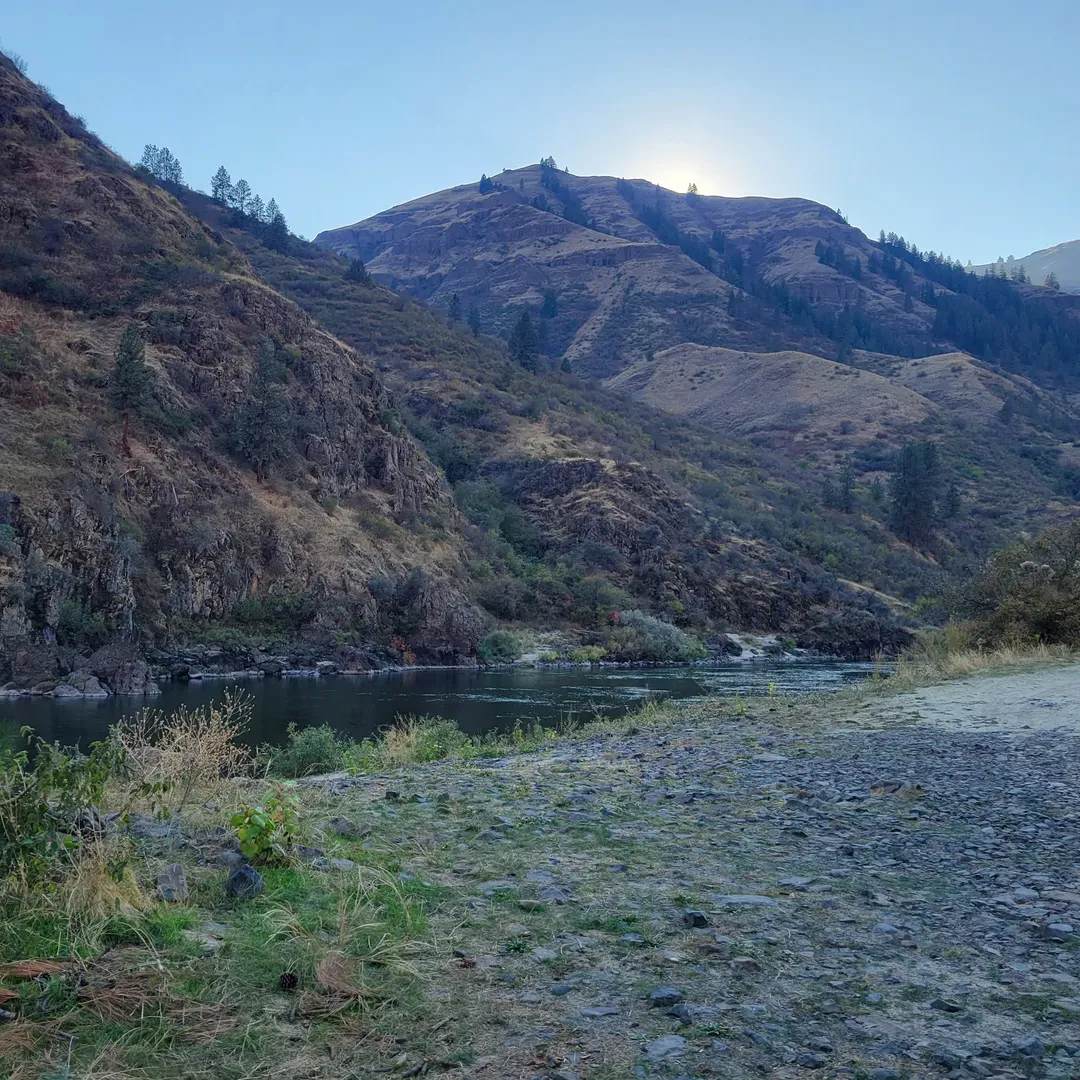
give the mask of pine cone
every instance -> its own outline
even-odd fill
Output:
[[[282,991],[289,992],[295,991],[299,985],[299,976],[294,972],[288,971],[283,973],[279,976],[278,983],[279,987]]]

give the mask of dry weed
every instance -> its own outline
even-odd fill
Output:
[[[237,742],[250,724],[253,708],[252,698],[244,692],[226,691],[222,701],[192,709],[182,706],[171,714],[145,709],[114,726],[111,737],[125,749],[129,765],[139,782],[166,784],[175,810],[182,810],[198,789],[213,789],[223,780],[241,773],[249,761],[249,751]]]

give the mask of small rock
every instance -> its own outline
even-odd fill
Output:
[[[901,1076],[900,1072],[894,1069],[885,1067],[871,1069],[868,1074],[869,1080],[901,1080]]]
[[[186,900],[189,895],[189,890],[184,869],[180,863],[174,863],[166,866],[157,876],[157,894],[161,900],[169,902],[178,902]]]
[[[331,857],[329,860],[331,868],[338,871],[347,872],[355,869],[357,864],[352,860],[346,858],[336,857]]]
[[[345,817],[335,817],[330,821],[329,826],[332,831],[339,836],[348,839],[354,839],[359,838],[371,832],[371,826],[359,827],[352,819]]]
[[[640,945],[644,943],[644,939],[642,935],[635,933],[628,933],[623,935],[618,939],[620,943],[628,945]]]
[[[774,898],[758,895],[722,895],[715,898],[717,903],[722,906],[749,906],[766,907],[777,906],[778,902]]]
[[[677,1035],[668,1035],[655,1040],[647,1044],[644,1049],[644,1057],[651,1062],[661,1062],[684,1055],[687,1051],[688,1043],[684,1037]]]
[[[649,995],[649,1003],[650,1007],[670,1007],[682,1001],[683,995],[679,990],[671,987],[659,987]]]
[[[548,1074],[548,1080],[580,1080],[580,1077],[575,1073],[569,1070],[559,1069]]]
[[[262,892],[265,886],[264,878],[258,872],[248,865],[233,868],[228,877],[227,891],[232,895],[238,898],[245,899],[252,898]]]
[[[1074,933],[1074,928],[1072,924],[1062,921],[1055,921],[1042,926],[1040,931],[1041,935],[1045,940],[1057,942],[1066,942],[1072,940]]]
[[[795,1059],[795,1064],[802,1068],[811,1069],[819,1069],[824,1067],[827,1063],[827,1059],[820,1053],[804,1052],[797,1055]]]
[[[559,997],[565,996],[571,992],[575,984],[570,982],[564,982],[554,985],[549,992],[554,996]]]
[[[729,966],[734,970],[750,973],[761,972],[761,965],[755,960],[748,957],[737,957],[729,961]]]
[[[558,956],[558,952],[552,949],[544,947],[539,947],[532,950],[531,955],[536,962],[541,963],[554,961]]]
[[[570,890],[562,886],[554,885],[540,887],[537,894],[541,901],[551,902],[557,905],[562,905],[574,900]]]
[[[704,928],[710,925],[708,916],[705,912],[695,909],[686,909],[683,913],[683,921],[686,925],[697,928]]]
[[[233,868],[243,865],[246,861],[245,857],[239,852],[230,850],[220,852],[216,860],[219,864]]]
[[[951,1013],[957,1013],[962,1011],[962,1006],[954,1002],[944,999],[938,998],[930,1001],[930,1007],[940,1011]]]
[[[544,909],[544,904],[538,900],[522,899],[517,902],[518,909],[528,912],[535,912]]]
[[[586,1018],[600,1018],[609,1016],[618,1015],[619,1009],[612,1007],[589,1007],[580,1010],[580,1015]]]

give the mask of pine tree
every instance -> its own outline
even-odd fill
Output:
[[[248,210],[248,214],[251,219],[258,223],[265,223],[265,206],[260,196],[256,194],[252,197]]]
[[[468,325],[472,331],[474,337],[478,337],[481,331],[481,317],[478,308],[473,304],[469,309],[467,321]]]
[[[933,522],[937,514],[940,483],[940,463],[936,443],[927,441],[908,445],[902,448],[889,484],[891,526],[896,534],[916,544],[925,545],[931,540]]]
[[[246,180],[242,178],[237,181],[235,188],[235,207],[241,216],[245,215],[249,209],[252,193],[252,189]]]
[[[156,177],[157,173],[160,151],[158,147],[153,144],[145,144],[143,152],[138,167],[147,171]]]
[[[288,250],[290,236],[286,220],[275,199],[271,198],[267,206],[267,227],[265,242],[267,246],[280,252],[284,252]]]
[[[457,323],[461,318],[461,303],[459,295],[455,292],[451,296],[448,309],[448,318],[451,323]]]
[[[509,358],[527,370],[534,372],[538,370],[539,346],[539,339],[528,310],[524,310],[513,328],[508,343]]]
[[[483,174],[479,183],[479,194],[486,194],[494,190],[495,186],[494,182],[485,174]]]
[[[1058,292],[1061,286],[1055,272],[1051,271],[1047,275],[1044,281],[1044,286]]]
[[[282,382],[284,368],[276,359],[273,346],[267,342],[263,347],[249,383],[245,400],[233,417],[231,440],[233,450],[248,461],[254,469],[259,483],[264,481],[271,466],[289,456],[294,426],[291,404]]]
[[[233,187],[230,175],[222,164],[211,178],[211,192],[212,198],[219,202],[227,204],[231,202]]]
[[[849,456],[843,461],[838,479],[836,495],[837,501],[837,509],[844,513],[849,514],[854,512],[856,503],[855,492],[855,472],[852,460]]]
[[[114,407],[120,411],[130,410],[137,413],[145,406],[148,400],[152,379],[151,372],[145,360],[145,351],[141,331],[136,323],[128,323],[124,330],[116,351],[114,365],[109,381],[110,399]]]
[[[362,260],[358,259],[350,259],[349,264],[344,274],[344,280],[365,285],[371,285],[371,277]]]

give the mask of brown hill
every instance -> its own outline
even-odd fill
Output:
[[[383,421],[389,400],[374,366],[313,323],[296,305],[264,285],[235,247],[187,213],[170,193],[148,184],[49,96],[0,58],[0,412],[0,488],[4,489],[2,635],[8,646],[44,632],[79,642],[111,634],[154,633],[160,640],[177,620],[219,620],[243,604],[254,623],[269,615],[302,622],[317,608],[324,623],[358,626],[374,636],[389,613],[367,584],[379,574],[397,582],[418,566],[427,574],[411,595],[413,647],[432,657],[472,651],[483,621],[455,587],[465,549],[450,491],[421,450]],[[255,391],[255,368],[267,364],[288,405],[266,484],[257,482],[249,463],[231,449],[238,418]],[[144,336],[152,383],[146,407],[124,415],[110,403],[110,373],[119,338],[129,324]],[[394,525],[408,517],[440,523],[425,533]],[[360,526],[357,509],[380,526],[377,530]]]
[[[866,237],[828,208],[807,200],[676,195],[646,182],[554,174],[562,194],[544,186],[541,166],[529,166],[495,176],[498,190],[482,195],[475,184],[448,189],[402,205],[354,225],[322,232],[314,242],[339,254],[364,260],[379,278],[445,310],[455,292],[465,307],[476,307],[484,326],[505,333],[523,305],[538,308],[548,292],[557,298],[557,312],[548,325],[550,352],[567,358],[581,374],[607,377],[649,353],[682,341],[768,351],[812,341],[825,350],[836,351],[814,330],[747,318],[732,307],[732,293],[742,291],[686,253],[721,261],[721,248],[739,251],[740,265],[751,264],[754,275],[818,306],[837,311],[847,304],[858,308],[897,341],[923,341],[928,337],[934,313],[918,302],[906,313],[904,291],[881,274],[868,272],[872,250]],[[860,281],[822,262],[814,252],[820,242],[861,263]],[[564,218],[569,199],[572,213],[589,225]],[[648,217],[658,207],[661,219]]]

